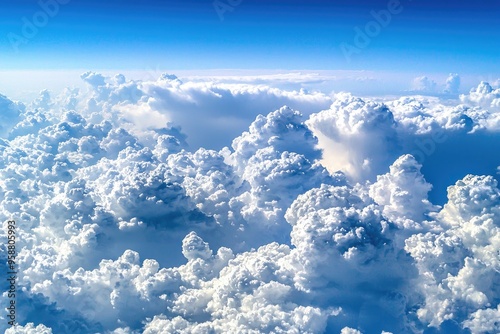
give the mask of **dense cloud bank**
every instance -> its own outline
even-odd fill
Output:
[[[1,96],[0,220],[16,219],[18,226],[19,273],[18,326],[5,333],[443,333],[498,333],[500,309],[500,190],[493,174],[500,163],[499,152],[478,145],[480,152],[489,152],[493,175],[465,175],[452,181],[443,207],[428,199],[432,186],[423,170],[430,162],[441,161],[440,169],[430,171],[431,178],[447,172],[447,157],[438,147],[460,150],[463,141],[488,139],[493,146],[499,143],[500,90],[484,82],[454,103],[423,96],[412,96],[381,102],[340,93],[330,97],[320,93],[282,91],[263,86],[184,83],[170,74],[150,82],[133,82],[120,75],[110,78],[89,71],[81,76],[90,85],[87,92],[69,89],[56,97],[45,91],[28,106]],[[192,135],[202,131],[194,140],[206,140],[209,147],[211,135],[248,121],[246,129],[222,150],[190,149]],[[2,264],[6,259],[6,248],[1,248]],[[450,91],[458,83],[450,77]],[[9,302],[4,294],[2,308]]]

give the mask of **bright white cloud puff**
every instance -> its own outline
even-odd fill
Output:
[[[262,86],[183,82],[170,74],[150,82],[129,81],[121,75],[110,78],[89,71],[81,76],[89,86],[89,91],[66,90],[56,97],[45,91],[28,106],[1,97],[2,120],[0,146],[0,215],[3,222],[14,217],[18,223],[19,274],[18,321],[22,326],[6,329],[6,333],[417,333],[498,333],[500,268],[500,190],[494,176],[468,174],[454,180],[441,207],[429,199],[433,187],[426,177],[447,172],[449,157],[439,147],[461,150],[465,140],[481,142],[487,134],[492,146],[498,142],[497,92],[484,82],[454,104],[431,97],[411,96],[380,102],[341,93],[329,97],[320,93],[288,92]],[[234,123],[237,128],[246,122],[246,128],[227,140],[227,133],[209,143],[210,135]],[[208,130],[207,147],[196,148],[190,141],[202,129]],[[450,93],[457,93],[459,78],[451,75],[447,83]],[[497,154],[490,157],[493,175],[499,163]],[[426,171],[437,160],[442,170]],[[489,148],[480,144],[476,149],[486,153]],[[1,259],[5,264],[6,250],[1,247]],[[222,142],[227,146],[219,150],[212,149]],[[141,122],[150,115],[154,123]],[[8,302],[4,292],[1,307]]]

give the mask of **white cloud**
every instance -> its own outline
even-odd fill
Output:
[[[394,164],[390,166],[390,172],[386,174],[377,177],[377,182],[371,185],[369,194],[379,205],[383,206],[383,214],[392,221],[403,226],[417,222],[422,222],[427,218],[425,216],[436,209],[428,200],[428,194],[432,187],[429,183],[427,183],[420,172],[421,167],[411,155],[403,155]]]
[[[478,86],[470,90],[469,94],[464,94],[460,95],[460,99],[463,103],[471,105],[478,109],[477,113],[478,117],[482,118],[481,124],[488,128],[500,129],[500,89],[500,88],[494,88],[487,82],[482,81]]]
[[[440,219],[450,227],[441,233],[416,234],[406,241],[406,249],[416,261],[420,275],[417,281],[425,298],[425,304],[416,312],[421,320],[437,326],[446,320],[464,315],[473,317],[473,313],[481,309],[489,309],[498,297],[498,292],[494,283],[500,279],[500,262],[498,256],[500,229],[497,223],[500,216],[500,191],[497,187],[497,182],[490,177],[481,177],[469,175],[448,189],[448,202],[440,213]]]
[[[344,327],[341,331],[340,333],[343,334],[362,334],[362,332],[356,329],[355,329],[348,327]]]
[[[397,133],[393,114],[385,104],[364,100],[345,93],[336,94],[334,103],[328,109],[312,115],[306,123],[319,138],[319,147],[323,149],[325,164],[331,171],[342,170],[350,175],[355,180],[364,179],[371,175],[375,175],[387,166],[386,161],[392,158],[390,151],[397,141],[395,137]]]
[[[104,86],[105,84],[105,77],[101,74],[89,71],[82,74],[81,77],[84,81],[93,87],[96,88],[100,86]]]
[[[429,93],[435,93],[437,90],[437,85],[435,81],[426,76],[421,76],[415,78],[412,83],[412,90],[416,92]]]
[[[8,328],[5,332],[5,334],[52,334],[52,330],[41,324],[35,327],[33,323],[29,323],[25,325],[27,326],[19,326],[19,325],[12,328]]]
[[[471,102],[459,104],[449,101],[442,101],[438,97],[408,96],[383,102],[378,102],[371,99],[354,97],[343,93],[334,95],[334,102],[329,109],[311,115],[306,123],[318,138],[320,147],[323,151],[322,163],[331,171],[343,170],[351,180],[358,181],[367,179],[374,181],[376,176],[386,172],[389,165],[401,155],[412,154],[419,163],[425,164],[429,161],[436,164],[440,164],[440,155],[453,156],[454,144],[460,142],[460,146],[471,145],[473,140],[476,149],[482,148],[483,155],[492,157],[491,161],[483,163],[489,174],[498,165],[495,161],[491,145],[485,143],[500,143],[498,132],[500,128],[498,114]],[[457,168],[467,164],[465,157],[455,155]],[[458,177],[462,177],[468,171],[464,169]],[[435,182],[431,175],[430,179]]]
[[[455,73],[451,73],[446,80],[444,92],[446,93],[453,94],[458,94],[460,87],[461,80],[459,75]]]
[[[441,84],[441,81],[437,82],[433,79],[425,75],[416,77],[412,80],[411,87],[411,92],[419,94],[441,96],[448,98],[455,96],[459,94],[461,83],[461,77],[456,73],[450,73],[447,77],[439,78],[439,80],[443,80]]]
[[[212,145],[208,148],[219,148],[229,144],[230,140],[246,129],[247,124],[260,113],[268,113],[282,106],[287,105],[308,114],[322,109],[328,106],[331,102],[330,98],[323,93],[299,91],[290,91],[282,90],[263,85],[211,83],[203,82],[199,83],[193,82],[184,83],[177,79],[167,79],[144,83],[143,88],[149,97],[150,107],[165,114],[176,124],[180,125],[188,135],[191,144],[195,147]]]
[[[469,329],[474,333],[492,333],[500,331],[500,325],[498,320],[500,317],[500,305],[498,305],[497,308],[482,309],[475,312],[470,316],[470,319],[464,322],[464,326]]]

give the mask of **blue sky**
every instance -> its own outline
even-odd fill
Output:
[[[387,10],[388,1],[257,1],[245,0],[223,15],[224,20],[220,20],[212,1],[131,1],[107,2],[72,0],[61,6],[58,13],[15,51],[9,41],[13,33],[21,37],[26,17],[30,23],[41,8],[36,1],[17,1],[4,4],[1,14],[0,47],[4,50],[0,57],[0,69],[139,69],[158,66],[179,70],[232,68],[237,69],[296,69],[329,70],[352,69],[389,70],[402,71],[415,68],[428,72],[455,72],[481,74],[500,74],[498,58],[500,43],[498,33],[500,26],[500,4],[496,1],[481,1],[475,2],[401,1],[401,12],[391,17],[391,22],[372,38],[369,45],[347,61],[340,48],[341,43],[352,44],[356,35],[355,26],[363,29],[373,18],[370,11]]]

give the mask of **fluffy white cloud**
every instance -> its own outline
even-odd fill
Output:
[[[356,329],[355,329],[348,327],[344,327],[341,331],[340,333],[343,334],[362,334],[362,332]]]
[[[434,80],[426,76],[421,76],[414,78],[411,84],[411,92],[414,93],[428,95],[443,95],[447,97],[455,96],[460,92],[461,79],[459,75],[455,73],[450,73],[446,79],[443,83],[438,83]]]
[[[303,306],[297,291],[291,285],[290,272],[283,267],[290,249],[286,246],[274,243],[260,248],[256,251],[241,254],[234,259],[221,271],[217,277],[195,288],[189,289],[175,301],[171,311],[181,315],[169,319],[163,316],[156,317],[146,326],[145,333],[167,333],[166,328],[185,333],[208,332],[226,333],[230,332],[247,333],[264,333],[273,331],[277,333],[318,333],[324,330],[328,316],[338,314],[334,311],[324,310],[310,306]]]
[[[435,81],[426,76],[421,76],[414,79],[412,85],[412,90],[417,92],[428,93],[432,93],[436,92],[437,88],[437,85]]]
[[[80,76],[88,85],[90,91],[79,93],[87,96],[78,107],[92,114],[94,119],[98,119],[105,115],[126,123],[133,123],[132,128],[160,128],[165,126],[166,122],[172,122],[181,127],[188,137],[191,147],[196,148],[202,147],[219,149],[230,144],[231,140],[240,134],[258,114],[271,112],[286,104],[307,114],[326,108],[331,102],[331,98],[326,94],[314,91],[310,92],[302,89],[294,89],[288,90],[275,88],[264,84],[251,84],[210,81],[193,81],[183,82],[174,75],[163,74],[156,80],[142,81],[128,80],[122,75],[106,77],[99,73],[87,72]]]
[[[436,97],[408,96],[382,102],[355,97],[349,94],[340,93],[334,96],[334,101],[330,108],[310,116],[306,123],[318,138],[320,147],[323,151],[322,162],[331,173],[341,169],[352,181],[370,180],[374,181],[376,176],[386,172],[389,165],[401,155],[411,153],[419,163],[439,165],[443,156],[447,156],[457,169],[463,168],[455,177],[461,177],[467,173],[469,163],[465,155],[454,155],[456,145],[464,147],[474,146],[476,151],[468,149],[468,153],[477,152],[487,157],[477,171],[483,173],[490,173],[498,165],[495,158],[495,153],[489,143],[500,143],[498,114],[490,108],[486,109],[476,102],[468,101],[458,104],[448,101],[444,102]],[[433,182],[437,181],[431,174],[429,178]]]
[[[33,323],[29,323],[24,326],[18,326],[20,325],[10,328],[8,328],[5,332],[5,334],[52,334],[52,330],[41,324],[35,327]]]
[[[436,326],[446,320],[467,317],[475,319],[484,313],[486,315],[492,312],[491,307],[496,308],[500,296],[497,282],[500,278],[500,261],[498,255],[500,244],[500,191],[492,177],[481,177],[469,175],[448,189],[448,202],[440,213],[440,220],[450,228],[438,233],[417,234],[407,239],[406,249],[416,261],[420,274],[417,281],[425,298],[425,303],[417,312],[420,319]],[[474,320],[469,320],[464,326],[476,326]]]
[[[353,189],[347,186],[328,186],[324,185],[299,196],[287,212],[287,219],[293,227],[291,235],[294,248],[291,255],[291,265],[295,273],[295,285],[312,296],[318,303],[326,305],[335,301],[337,307],[342,307],[345,321],[373,330],[384,330],[373,322],[375,318],[382,317],[386,319],[384,326],[395,328],[399,332],[406,330],[409,325],[405,312],[407,282],[415,273],[408,258],[398,250],[398,234],[405,232],[383,216],[381,208],[368,196],[366,189],[357,187]],[[381,282],[393,282],[387,286]]]
[[[470,316],[470,319],[464,322],[464,326],[469,329],[474,333],[494,333],[500,331],[500,324],[498,320],[500,317],[500,305],[495,308],[486,309],[484,310],[482,309],[475,312]]]
[[[460,99],[462,102],[476,107],[475,113],[480,120],[480,124],[486,128],[496,129],[500,129],[500,88],[493,88],[488,82],[481,82],[478,86],[470,90],[469,94],[464,94],[460,95]]]
[[[411,227],[406,224],[415,225],[414,228],[419,228],[418,225],[426,219],[428,214],[436,209],[428,200],[428,194],[432,187],[429,183],[427,183],[420,172],[421,167],[411,155],[404,155],[397,159],[395,163],[390,166],[390,172],[386,174],[377,177],[377,181],[370,188],[369,194],[379,205],[383,206],[383,215],[400,226]]]
[[[385,104],[372,101],[366,101],[348,94],[342,93],[336,95],[334,103],[328,109],[312,115],[306,123],[319,138],[320,147],[324,150],[324,159],[330,171],[341,170],[348,173],[355,180],[365,179],[370,175],[375,175],[387,167],[386,161],[393,158],[391,152],[393,146],[397,145],[395,123],[393,114]],[[351,147],[357,147],[353,151]]]
[[[455,73],[451,73],[446,80],[444,93],[445,92],[446,93],[452,94],[456,94],[459,92],[461,80],[459,75]]]

